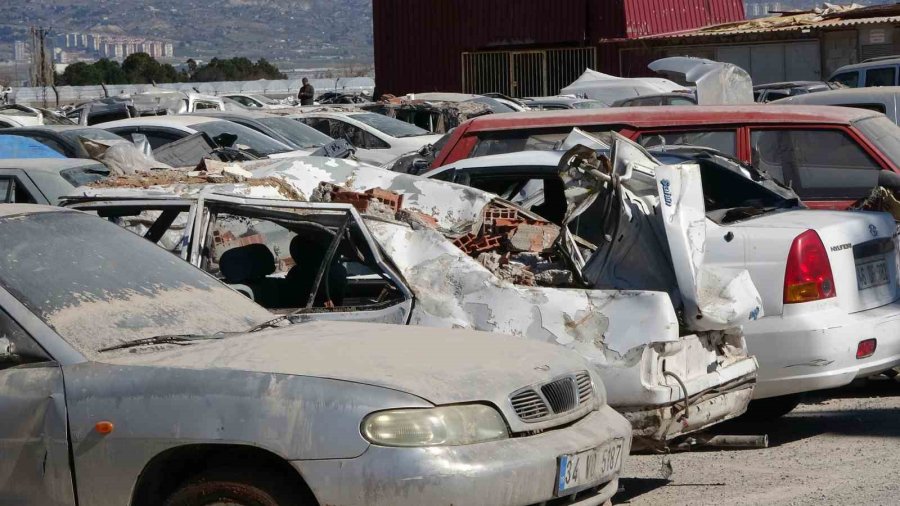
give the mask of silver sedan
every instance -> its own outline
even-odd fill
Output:
[[[0,504],[80,505],[354,505],[529,504],[562,499],[568,504],[599,504],[611,497],[631,442],[631,426],[606,405],[603,385],[579,356],[551,345],[477,332],[316,320],[290,325],[179,258],[108,222],[80,212],[47,207],[11,204],[0,206],[0,458]]]

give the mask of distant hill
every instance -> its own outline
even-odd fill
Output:
[[[55,33],[99,31],[175,41],[176,56],[208,58],[214,56],[246,56],[252,58],[265,57],[271,61],[311,63],[322,62],[323,67],[330,62],[348,59],[372,60],[372,25],[371,0],[210,0],[200,1],[168,0],[27,0],[6,2],[0,25],[0,45],[10,47],[13,40],[26,38],[29,25],[51,26]]]

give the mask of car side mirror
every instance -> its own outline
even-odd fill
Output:
[[[16,351],[15,346],[7,337],[0,337],[0,364],[14,362],[18,362],[20,358]]]

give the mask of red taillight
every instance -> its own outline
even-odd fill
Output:
[[[783,302],[787,304],[807,302],[835,297],[836,293],[832,272],[826,249],[817,233],[813,230],[808,230],[794,239],[788,256],[785,274]]]
[[[856,356],[857,359],[862,359],[870,357],[875,353],[877,345],[877,340],[873,338],[865,340],[859,342],[857,351]]]

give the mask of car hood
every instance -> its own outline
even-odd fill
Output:
[[[552,345],[504,335],[476,331],[346,322],[309,322],[271,330],[202,342],[156,353],[133,353],[104,360],[112,364],[198,369],[228,369],[254,372],[327,378],[379,386],[413,394],[436,404],[491,400],[500,402],[516,389],[551,380],[563,374],[587,369],[587,364],[575,354]]]

